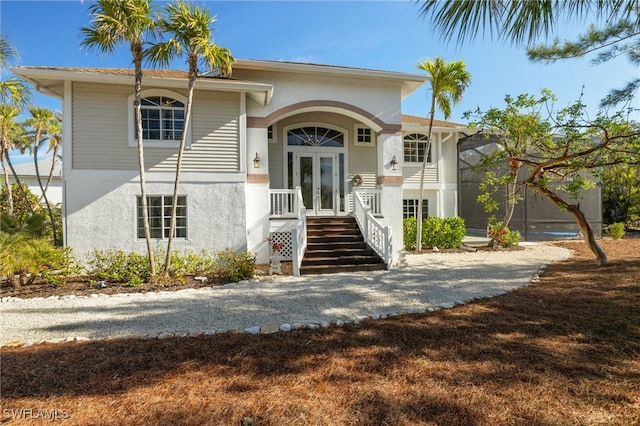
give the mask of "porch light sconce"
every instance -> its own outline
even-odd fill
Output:
[[[257,152],[256,151],[256,155],[253,161],[254,168],[259,168],[260,166],[260,161],[261,161],[259,157]]]
[[[390,163],[391,165],[392,170],[397,170],[398,168],[398,161],[396,156],[394,155]]]

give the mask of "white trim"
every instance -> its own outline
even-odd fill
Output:
[[[111,181],[139,182],[139,173],[137,169],[127,170],[104,170],[82,169],[77,169],[64,176],[64,181],[90,181],[94,180]],[[181,173],[181,182],[188,183],[241,183],[246,181],[246,174],[239,172],[220,172],[198,171],[190,171]],[[175,180],[175,172],[146,170],[147,183],[165,183],[172,184]]]
[[[354,131],[353,142],[354,146],[372,147],[376,147],[376,134],[374,130],[370,127],[366,125],[362,124],[354,124]],[[358,142],[358,131],[361,129],[369,130],[370,142]]]
[[[135,112],[134,103],[135,93],[127,97],[128,143],[128,147],[137,147],[137,140],[135,137]],[[186,110],[187,98],[181,94],[176,92],[164,89],[149,89],[141,91],[141,99],[152,96],[162,96],[169,97],[181,101],[185,106],[185,116],[186,114]],[[166,141],[148,140],[146,139],[142,141],[145,148],[179,148],[180,140],[170,142]],[[186,136],[186,142],[185,147],[189,147],[192,142],[192,128],[193,114],[191,114],[191,122],[188,126]]]
[[[63,193],[62,214],[62,226],[63,246],[67,247],[68,241],[67,232],[68,228],[67,223],[68,205],[67,198],[66,181],[67,177],[72,173],[73,161],[73,133],[72,128],[73,96],[73,83],[70,81],[64,81],[64,94],[62,104],[62,152],[64,159],[62,163],[62,189]]]
[[[247,128],[246,123],[247,119],[246,110],[246,96],[247,94],[243,92],[240,97],[239,114],[239,158],[245,160],[241,160],[239,166],[241,174],[248,171],[251,166],[248,163],[249,159],[247,157]]]

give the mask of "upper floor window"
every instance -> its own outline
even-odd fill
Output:
[[[267,129],[267,135],[268,143],[272,144],[277,142],[275,138],[274,140],[274,130],[273,125],[269,125]]]
[[[144,140],[166,141],[179,141],[182,137],[184,129],[185,107],[184,103],[172,98],[161,96],[154,96],[141,99],[142,132]]]
[[[147,144],[158,147],[177,147],[182,137],[185,130],[185,107],[186,99],[180,95],[166,90],[151,90],[143,92],[141,102],[142,132],[142,140]],[[130,141],[130,145],[135,145],[138,138],[139,137],[135,120],[135,112],[133,95],[129,99],[129,122],[132,130],[130,134],[135,136]],[[189,144],[189,136],[187,133],[187,144]]]
[[[409,134],[404,136],[404,163],[422,163],[424,160],[425,151],[427,146],[428,136],[421,134]],[[432,162],[432,149],[429,149],[427,156],[427,162]]]
[[[375,146],[374,134],[371,128],[365,126],[357,125],[355,127],[355,139],[354,144],[357,146]]]

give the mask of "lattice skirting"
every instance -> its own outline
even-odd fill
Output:
[[[292,239],[290,230],[285,232],[274,232],[270,234],[271,239],[271,243],[281,243],[284,245],[278,250],[278,254],[285,260],[292,260]],[[273,255],[273,250],[270,249],[270,255]]]

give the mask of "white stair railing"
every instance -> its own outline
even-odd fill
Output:
[[[378,189],[356,189],[361,198],[365,206],[370,208],[372,215],[382,215],[382,204],[381,199],[382,191]]]
[[[296,199],[296,189],[281,189],[273,190],[273,189],[269,191],[270,193],[270,209],[271,217],[299,217],[299,204]]]
[[[362,233],[366,243],[384,260],[387,265],[387,269],[391,269],[393,257],[392,242],[392,231],[389,226],[385,226],[373,215],[371,207],[367,206],[361,195],[360,190],[354,188],[354,205],[353,212],[356,220]]]
[[[300,276],[300,269],[307,246],[307,234],[306,211],[303,201],[301,187],[297,186],[295,189],[294,199],[296,204],[295,211],[296,209],[298,219],[295,226],[291,231],[292,258],[293,276]]]

